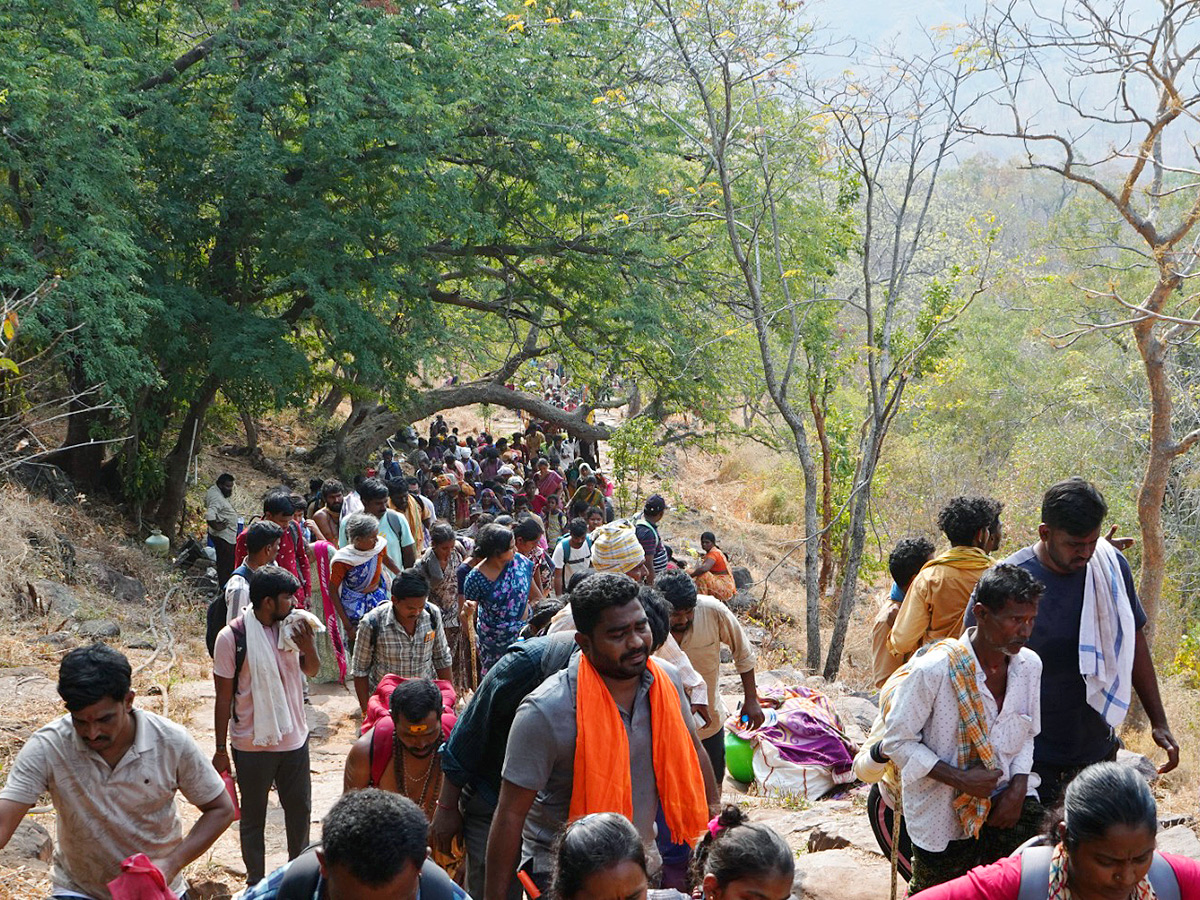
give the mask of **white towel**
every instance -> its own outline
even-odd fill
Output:
[[[317,616],[306,610],[295,608],[282,622],[279,629],[278,648],[282,650],[299,652],[299,648],[295,641],[295,634],[301,622],[308,622],[312,627],[314,634],[320,634],[326,632],[326,627]]]
[[[279,670],[276,647],[272,637],[254,615],[245,615],[243,619],[246,635],[246,660],[251,676],[250,688],[254,714],[253,742],[255,746],[269,747],[279,744],[285,734],[291,733],[296,726],[288,706]]]
[[[1120,552],[1106,539],[1101,538],[1087,567],[1080,627],[1079,654],[1080,671],[1084,678],[1088,704],[1098,711],[1111,726],[1117,728],[1124,720],[1131,702],[1131,683],[1136,632],[1131,601],[1126,588],[1120,565]]]

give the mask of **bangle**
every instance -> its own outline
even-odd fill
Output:
[[[439,799],[436,803],[436,807],[449,811],[456,811],[456,807],[451,806],[444,804]]]

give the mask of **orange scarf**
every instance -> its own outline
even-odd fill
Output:
[[[618,708],[604,682],[586,657],[581,655],[578,673],[576,709],[577,731],[572,795],[569,814],[571,820],[593,812],[615,812],[633,820],[633,806],[628,737]],[[682,716],[678,693],[669,677],[653,659],[647,661],[653,680],[649,693],[652,727],[652,758],[658,793],[672,841],[693,845],[706,828],[708,815],[703,778],[690,733]]]

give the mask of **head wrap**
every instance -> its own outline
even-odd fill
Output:
[[[645,552],[638,540],[634,526],[626,521],[618,521],[601,526],[593,534],[591,563],[598,572],[626,573],[645,560]]]

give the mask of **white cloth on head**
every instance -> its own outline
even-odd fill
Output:
[[[1108,540],[1101,538],[1087,566],[1080,626],[1079,651],[1080,672],[1084,679],[1087,702],[1114,728],[1122,724],[1128,711],[1131,700],[1132,673],[1136,632],[1131,600],[1127,593],[1120,565],[1120,553]]]
[[[253,704],[254,746],[269,747],[279,744],[283,736],[293,731],[296,725],[289,709],[271,635],[267,631],[255,615],[247,613],[242,619],[246,634],[246,661],[250,674],[250,691]]]
[[[375,545],[369,550],[360,550],[351,543],[339,548],[330,560],[331,564],[341,562],[354,568],[368,562],[378,556],[387,545],[387,540],[382,534],[377,534]]]
[[[306,610],[295,608],[280,625],[278,643],[278,648],[282,650],[299,652],[300,648],[295,641],[295,635],[301,623],[306,622],[311,625],[314,634],[320,634],[326,632],[326,627],[317,616]]]

